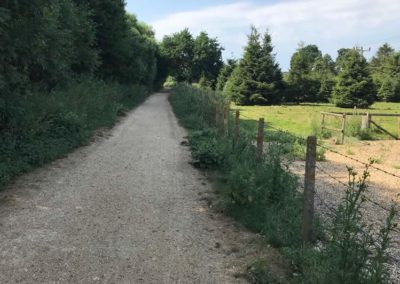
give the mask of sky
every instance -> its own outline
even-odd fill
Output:
[[[211,37],[216,37],[224,48],[224,59],[241,57],[251,25],[255,25],[261,32],[268,30],[271,34],[277,60],[284,71],[289,69],[291,57],[298,47],[300,42],[307,44],[316,44],[323,53],[327,53],[336,58],[338,49],[359,46],[372,51],[364,53],[366,57],[371,57],[382,44],[387,42],[400,51],[400,0],[262,0],[179,0],[126,0],[127,4],[126,8],[128,12],[136,14],[139,19],[151,25],[155,30],[157,39],[161,40],[165,35],[169,35],[188,27],[194,36],[205,30]]]

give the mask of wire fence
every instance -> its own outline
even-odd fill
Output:
[[[317,149],[323,153],[328,152],[341,157],[344,164],[351,163],[376,171],[385,176],[396,179],[400,179],[399,175],[374,165],[372,161],[364,161],[341,153],[335,149],[326,145],[314,136],[305,137],[277,127],[268,122],[267,113],[251,112],[242,113],[238,110],[231,110],[227,105],[223,110],[223,115],[216,114],[216,124],[222,127],[221,131],[232,129],[235,136],[234,141],[239,141],[239,137],[245,133],[240,133],[243,129],[254,141],[256,148],[256,159],[261,160],[263,155],[268,155],[267,151],[269,143],[276,141],[280,144],[279,137],[274,137],[273,132],[282,134],[282,143],[299,143],[304,149],[305,159],[295,159],[297,169],[288,168],[299,176],[298,190],[303,193],[303,243],[313,243],[315,239],[314,225],[315,221],[314,213],[320,216],[321,220],[329,225],[340,216],[339,206],[343,206],[348,190],[353,186],[350,171],[346,165],[346,171],[328,169],[329,162],[317,161]],[[378,236],[381,228],[385,227],[387,218],[393,211],[394,206],[399,206],[393,200],[391,204],[379,195],[370,196],[371,192],[365,191],[361,196],[363,214],[362,219],[369,225],[361,228],[360,237],[372,234]],[[396,272],[400,266],[400,232],[394,229],[391,231],[398,233],[392,235],[396,242],[393,249],[388,256]],[[287,136],[294,140],[287,139]],[[373,245],[378,247],[378,243]]]
[[[374,165],[372,160],[366,162],[361,160],[344,154],[332,148],[325,145],[320,141],[317,141],[316,146],[319,147],[325,151],[338,155],[345,160],[351,161],[361,166],[369,168],[391,177],[396,179],[400,179],[400,176]],[[317,175],[316,179],[318,180],[318,176],[324,176],[326,180],[330,180],[339,185],[339,188],[333,186],[334,189],[339,189],[344,192],[350,186],[349,181],[345,182],[342,178],[337,177],[314,161],[316,171]],[[318,200],[320,205],[322,205],[331,216],[337,211],[337,204],[341,200],[336,200],[332,205],[328,204],[324,197],[319,192],[314,189],[314,198]],[[307,138],[292,133],[274,126],[267,122],[266,125],[266,130],[273,130],[277,132],[291,137],[303,145],[307,146]],[[383,204],[364,194],[362,197],[364,201],[386,212],[390,212],[391,210],[389,206]],[[250,115],[240,113],[240,118],[243,118],[247,120],[258,121],[253,117],[261,117],[264,121],[266,114],[262,114],[258,112],[251,112]],[[304,186],[300,184],[299,187],[305,190]],[[307,179],[306,175],[303,179]],[[246,113],[249,113],[247,110]]]

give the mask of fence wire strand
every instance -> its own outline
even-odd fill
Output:
[[[400,179],[400,176],[370,164],[362,161],[358,159],[348,156],[337,151],[331,148],[321,144],[317,142],[317,146],[321,147],[321,148],[333,153],[341,156],[363,165],[369,167],[386,174]],[[270,128],[276,131],[290,136],[305,143],[307,139],[289,132],[290,131],[283,130],[273,126],[267,123],[266,128]],[[335,177],[327,171],[316,165],[316,168],[321,172],[335,181],[344,187],[348,187],[349,185]],[[367,197],[367,196],[363,195],[364,200],[373,204],[386,211],[390,212],[390,209],[383,206],[379,203]],[[257,119],[252,118],[241,113],[240,112],[240,116],[252,120],[257,121]],[[327,205],[325,201],[320,197],[316,194],[316,197],[326,205]],[[255,112],[250,112],[260,116],[265,117],[265,113],[263,116],[259,113]],[[305,188],[300,184],[303,190]]]
[[[323,145],[319,143],[317,143],[318,146],[328,151],[346,158],[356,162],[365,166],[369,166],[369,167],[386,174],[400,179],[400,176],[397,175],[393,173],[387,171],[378,167],[377,167],[370,163],[367,163],[358,159],[348,156],[337,151],[333,149]]]

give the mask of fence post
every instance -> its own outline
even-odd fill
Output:
[[[264,135],[264,127],[265,123],[264,122],[264,118],[260,118],[258,124],[257,143],[257,154],[256,158],[258,162],[261,162],[263,153]]]
[[[240,111],[238,110],[236,110],[235,121],[235,127],[234,140],[235,144],[238,144],[240,135]]]
[[[215,124],[218,129],[219,127],[219,111],[218,104],[216,104],[215,107]]]
[[[226,133],[228,129],[228,116],[229,108],[225,106],[223,108],[223,124],[222,133],[225,134],[226,134]]]
[[[342,128],[341,133],[341,144],[344,144],[345,135],[346,119],[346,114],[343,114]]]
[[[400,140],[400,117],[398,120],[398,140]]]
[[[314,206],[315,182],[316,153],[317,140],[316,136],[309,136],[307,139],[306,164],[305,167],[304,190],[303,203],[303,240],[304,244],[308,244],[312,243],[314,239],[313,232]]]

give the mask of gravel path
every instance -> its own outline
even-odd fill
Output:
[[[247,261],[249,244],[256,242],[257,236],[237,228],[233,221],[209,210],[203,197],[213,190],[202,174],[189,165],[190,155],[188,149],[179,144],[187,133],[178,125],[165,94],[157,94],[152,96],[141,106],[131,113],[105,137],[97,139],[92,145],[79,149],[65,158],[18,178],[9,188],[0,193],[0,283],[246,283],[238,275]]]

